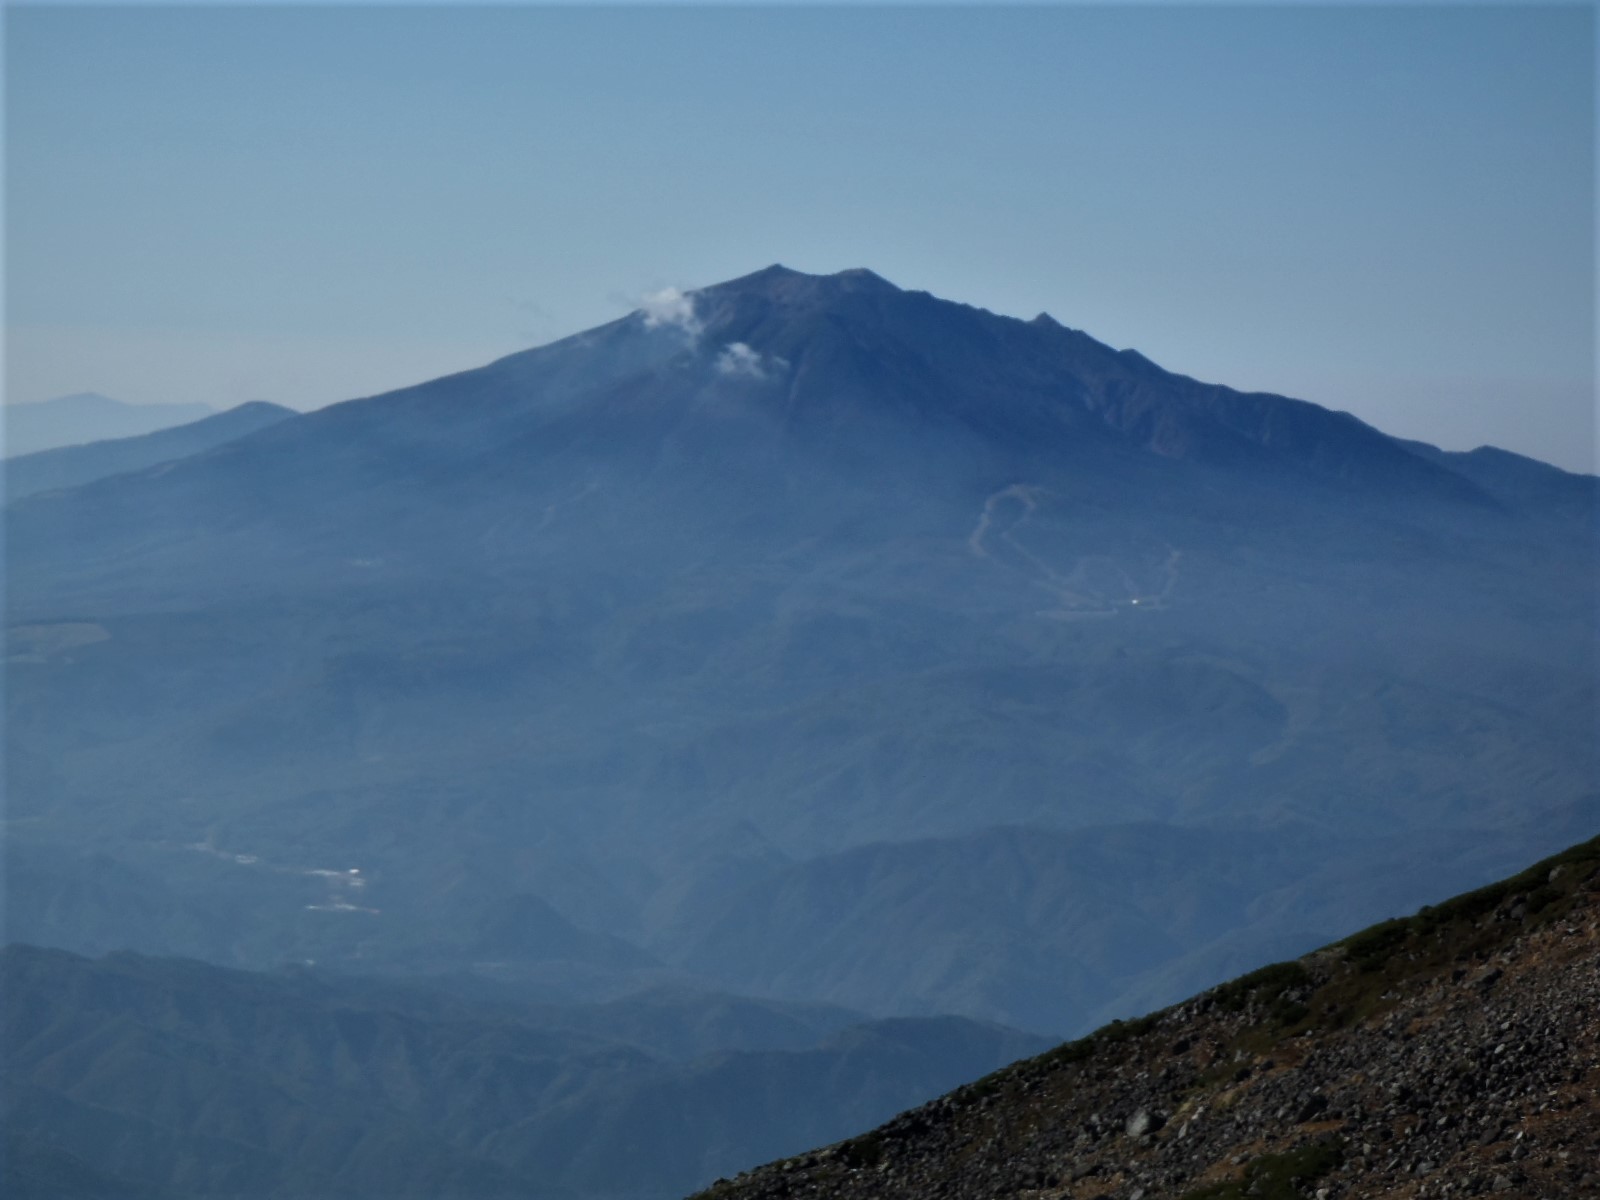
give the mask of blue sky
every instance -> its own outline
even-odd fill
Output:
[[[899,284],[1026,318],[1040,311],[1201,378],[1298,395],[1455,449],[1492,442],[1577,469],[1594,470],[1594,9],[1590,7],[556,7],[36,7],[7,10],[6,399],[19,402],[88,389],[139,402],[273,400],[305,408],[457,370],[616,317],[649,290],[711,284],[777,261],[811,272],[866,265]]]

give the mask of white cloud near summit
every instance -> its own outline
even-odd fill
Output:
[[[693,296],[675,287],[669,287],[657,292],[645,295],[640,306],[647,328],[670,327],[679,327],[692,339],[697,338],[701,329],[700,321],[696,315]]]

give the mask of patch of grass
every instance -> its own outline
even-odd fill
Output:
[[[1345,940],[1342,944],[1346,952],[1347,960],[1365,973],[1379,970],[1411,933],[1410,920],[1406,918],[1396,918],[1371,927]]]
[[[1105,1043],[1114,1044],[1140,1037],[1154,1029],[1158,1023],[1160,1014],[1158,1013],[1127,1021],[1115,1020],[1095,1032],[1091,1037]]]
[[[840,1144],[837,1156],[848,1166],[854,1168],[864,1168],[876,1166],[883,1159],[885,1148],[882,1131],[875,1130]]]
[[[1087,1061],[1103,1046],[1115,1045],[1145,1036],[1157,1027],[1166,1009],[1142,1017],[1129,1020],[1115,1020],[1080,1039],[1064,1043],[1046,1052],[1036,1060],[1039,1064],[1062,1065]]]
[[[1041,1057],[1042,1062],[1054,1065],[1058,1064],[1062,1065],[1083,1062],[1092,1057],[1096,1049],[1095,1037],[1091,1035],[1074,1041],[1064,1043],[1046,1052]]]
[[[1270,964],[1219,987],[1214,994],[1217,1003],[1228,1012],[1240,1012],[1252,1002],[1275,1006],[1284,1001],[1284,994],[1311,983],[1311,977],[1302,964],[1296,961]]]
[[[1311,1010],[1305,1004],[1285,998],[1281,998],[1273,1004],[1269,1014],[1269,1019],[1278,1029],[1286,1029],[1299,1025],[1310,1016]]]
[[[1525,900],[1526,909],[1530,915],[1540,912],[1551,904],[1561,898],[1562,893],[1554,888],[1546,885],[1542,885],[1528,894]]]
[[[1305,1185],[1325,1175],[1339,1165],[1343,1156],[1343,1140],[1325,1137],[1280,1154],[1260,1156],[1247,1165],[1242,1179],[1213,1185],[1186,1193],[1180,1200],[1282,1200],[1300,1200]]]

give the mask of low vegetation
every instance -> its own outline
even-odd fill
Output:
[[[1217,1184],[1186,1193],[1180,1200],[1298,1200],[1306,1194],[1305,1186],[1324,1176],[1339,1164],[1343,1155],[1342,1139],[1326,1138],[1311,1142],[1284,1153],[1261,1156],[1246,1165],[1242,1179]]]

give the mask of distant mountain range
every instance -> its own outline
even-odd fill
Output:
[[[148,433],[23,454],[6,461],[3,470],[7,502],[43,491],[73,487],[118,474],[144,469],[199,453],[298,414],[293,410],[264,402],[252,402],[198,420]]]
[[[3,409],[4,453],[8,458],[108,439],[134,437],[205,418],[215,411],[205,404],[130,404],[95,393],[81,393],[43,401],[4,405]]]
[[[15,944],[0,952],[0,1049],[8,1070],[2,1110],[9,1150],[0,1169],[10,1200],[145,1196],[404,1197],[671,1197],[722,1174],[844,1134],[1046,1045],[1038,1038],[954,1018],[868,1022],[849,1012],[666,990],[579,1009],[466,999],[302,971],[262,975],[124,954],[96,961]]]
[[[1597,1101],[1596,957],[1600,955],[1600,839],[1593,839],[1499,884],[1363,931],[1302,960],[1275,964],[1141,1020],[1120,1023],[980,1079],[867,1133],[713,1186],[700,1200],[993,1198],[1008,1195],[1161,1197],[1165,1200],[1240,1200],[1252,1196],[1503,1195],[1577,1198],[1600,1190],[1600,1105]]]
[[[1043,317],[1024,322],[897,288],[865,270],[818,277],[778,267],[654,304],[608,325],[477,369],[275,423],[190,456],[15,500],[8,513],[8,927],[13,937],[94,955],[122,948],[258,969],[309,959],[343,971],[476,978],[574,1004],[661,982],[845,1007],[878,1017],[950,1013],[1061,1035],[1173,1000],[1220,978],[1503,873],[1600,826],[1593,754],[1596,482],[1495,450],[1450,455],[1304,402],[1199,383]]]

